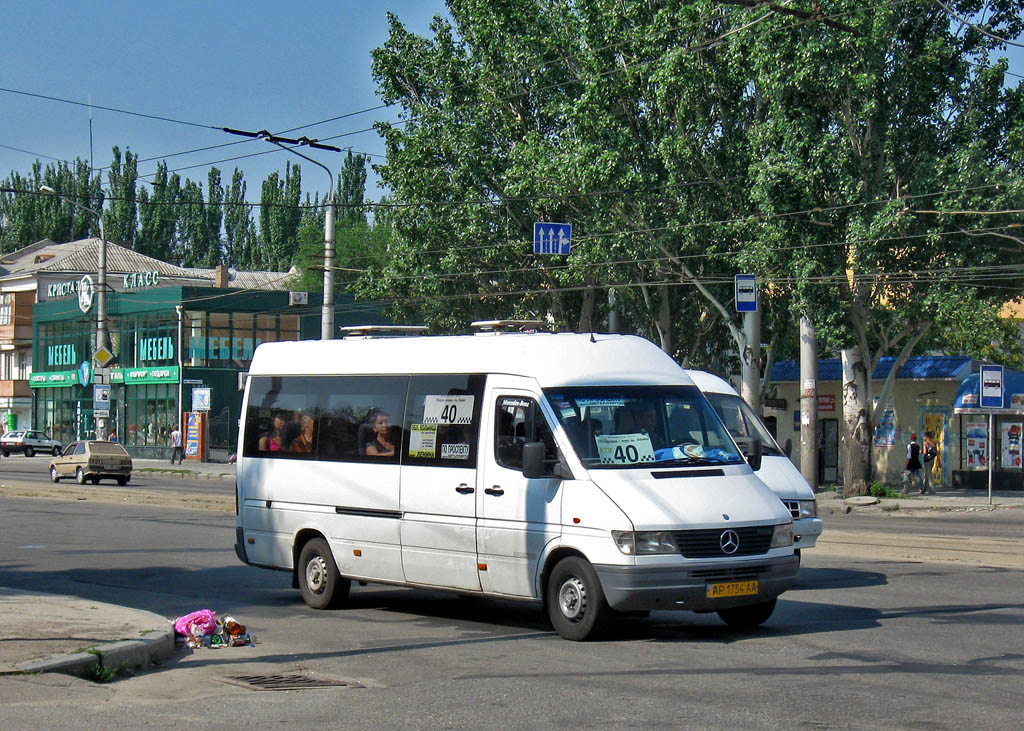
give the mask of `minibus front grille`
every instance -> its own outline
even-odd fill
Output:
[[[769,550],[774,530],[774,526],[745,526],[747,527],[706,529],[683,531],[675,531],[673,535],[681,554],[688,558],[714,558],[757,555],[764,554]],[[722,536],[728,531],[734,532],[738,547],[729,552],[723,549],[723,544],[731,548],[731,542]]]
[[[737,581],[745,581],[758,579],[762,575],[769,571],[769,567],[765,566],[746,566],[741,568],[708,569],[696,570],[692,571],[690,575],[695,579],[702,580],[706,582]]]
[[[794,500],[782,500],[783,504],[790,513],[793,519],[800,519],[800,506],[798,501]]]

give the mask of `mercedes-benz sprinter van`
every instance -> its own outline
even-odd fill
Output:
[[[237,555],[248,564],[291,572],[308,606],[321,609],[344,602],[352,580],[419,587],[542,603],[556,630],[567,639],[582,640],[597,636],[615,614],[667,609],[715,611],[730,625],[749,628],[765,621],[797,574],[792,515],[756,475],[703,393],[670,357],[644,338],[622,335],[496,333],[464,336],[373,337],[263,344],[254,353],[245,389],[237,477]]]

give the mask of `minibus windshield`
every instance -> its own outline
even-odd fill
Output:
[[[712,393],[704,393],[708,400],[719,415],[735,440],[742,444],[744,440],[756,438],[761,440],[764,454],[775,455],[782,455],[783,453],[770,433],[748,404],[738,396],[730,394]]]
[[[589,468],[612,468],[681,465],[736,464],[744,461],[717,414],[695,386],[590,386],[546,389],[545,394],[563,426],[583,464]]]

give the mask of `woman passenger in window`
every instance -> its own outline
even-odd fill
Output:
[[[297,453],[311,453],[313,448],[313,435],[315,423],[313,417],[303,414],[300,420],[301,432],[290,444],[289,451]]]
[[[282,414],[275,414],[273,418],[273,431],[260,437],[258,448],[261,451],[277,452],[282,450],[283,432],[285,422]]]
[[[388,415],[382,412],[378,412],[373,418],[371,422],[375,438],[374,440],[367,443],[366,448],[366,454],[369,456],[393,456],[395,453],[395,446],[390,440],[390,425]]]

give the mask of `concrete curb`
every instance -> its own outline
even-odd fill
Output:
[[[98,668],[114,673],[122,670],[137,671],[159,663],[175,653],[175,635],[172,625],[164,631],[151,632],[145,637],[135,640],[127,640],[97,645],[90,652],[59,655],[46,659],[26,662],[16,665],[15,673],[59,673],[85,678],[96,675]],[[0,674],[14,674],[8,671]],[[158,617],[160,622],[167,621]]]

